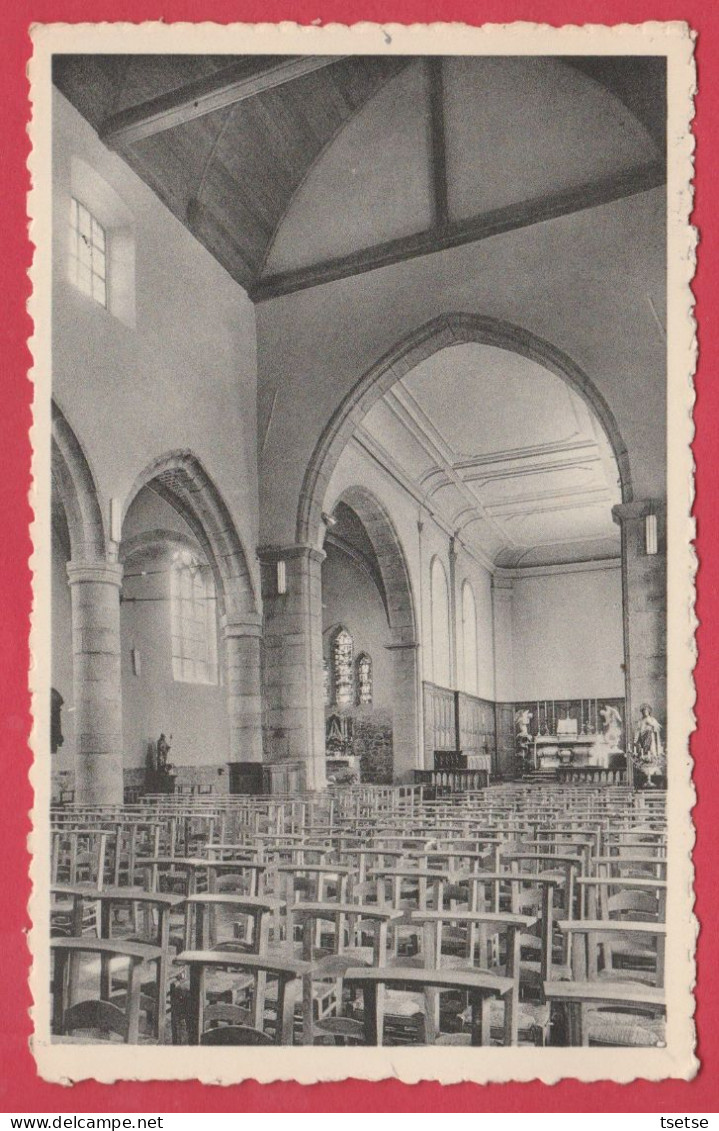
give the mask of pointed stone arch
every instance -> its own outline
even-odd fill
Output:
[[[342,503],[352,509],[362,523],[374,551],[383,585],[391,642],[387,647],[392,656],[393,776],[398,781],[412,780],[413,771],[421,767],[422,731],[417,620],[410,576],[401,542],[388,511],[375,494],[364,487],[357,485],[346,488],[335,501],[335,506]]]
[[[262,705],[260,675],[261,618],[246,555],[229,510],[216,486],[196,455],[188,449],[169,451],[153,460],[136,479],[125,502],[122,520],[142,487],[150,487],[175,509],[189,526],[206,556],[214,577],[221,632],[223,640],[223,665],[230,733],[229,761],[262,761]]]
[[[87,459],[75,433],[54,399],[51,403],[51,469],[52,481],[65,513],[70,541],[71,558],[75,561],[103,561],[106,556],[106,537],[96,484]]]
[[[187,523],[207,556],[214,573],[221,615],[230,623],[256,617],[258,612],[256,596],[244,549],[229,511],[218,489],[195,454],[189,448],[166,452],[151,462],[135,480],[125,502],[122,521],[141,488],[149,486],[175,509]]]
[[[400,379],[421,362],[443,349],[457,345],[472,343],[488,345],[524,356],[567,382],[587,404],[604,429],[613,452],[620,477],[622,502],[632,502],[633,494],[628,452],[615,419],[607,403],[590,379],[570,357],[549,343],[521,327],[486,316],[452,312],[433,319],[413,331],[386,354],[359,379],[341,403],[326,426],[315,448],[306,470],[298,504],[296,535],[298,543],[320,545],[322,537],[322,514],[324,499],[331,475],[344,448],[358,425],[373,405]]]
[[[361,486],[353,486],[344,490],[335,502],[335,506],[342,503],[350,507],[361,521],[371,543],[379,568],[385,593],[387,617],[394,644],[414,643],[417,639],[417,624],[411,582],[404,552],[393,522],[385,507],[372,492]]]

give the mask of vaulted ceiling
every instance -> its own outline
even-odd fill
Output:
[[[664,60],[651,58],[462,57],[421,59],[406,57],[55,55],[53,75],[56,86],[256,301],[601,204],[655,187],[665,181]]]
[[[612,519],[611,507],[621,501],[618,470],[606,436],[587,404],[569,385],[534,362],[495,347],[467,344],[441,350],[408,373],[370,410],[352,440],[408,490],[451,534],[455,535],[491,567],[515,568],[608,559],[620,556],[619,529]]]

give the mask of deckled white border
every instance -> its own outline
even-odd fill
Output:
[[[30,344],[34,360],[33,486],[34,604],[31,633],[33,711],[32,746],[38,753],[30,773],[35,795],[31,838],[33,894],[30,898],[34,1052],[41,1077],[54,1082],[197,1079],[205,1083],[232,1084],[247,1079],[309,1083],[355,1078],[477,1083],[539,1080],[550,1084],[566,1078],[624,1083],[639,1079],[692,1078],[699,1068],[694,1053],[694,952],[698,925],[693,915],[693,827],[688,813],[695,802],[688,742],[694,723],[694,524],[690,516],[694,495],[692,440],[696,343],[690,283],[694,272],[696,238],[690,226],[694,141],[690,132],[695,86],[692,31],[682,22],[554,28],[524,23],[472,27],[456,24],[300,27],[290,22],[258,25],[171,24],[58,24],[33,26],[31,153],[30,235],[36,249],[31,274],[33,293],[28,307],[36,328]],[[57,1046],[49,1042],[48,884],[50,768],[45,752],[49,749],[50,513],[51,141],[50,56],[60,50],[74,53],[351,54],[450,54],[454,55],[659,54],[668,57],[668,422],[668,654],[669,830],[667,981],[669,1013],[666,1049],[341,1048],[211,1049],[182,1046]]]

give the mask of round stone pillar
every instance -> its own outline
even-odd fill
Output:
[[[264,622],[263,641],[263,682],[265,713],[265,760],[270,763],[301,762],[304,768],[304,787],[312,791],[326,787],[325,733],[322,654],[322,590],[321,565],[325,555],[314,547],[303,545],[291,545],[284,547],[267,547],[258,551],[261,567]]]
[[[629,749],[638,720],[641,704],[650,704],[666,735],[667,679],[667,572],[666,549],[666,506],[662,500],[649,499],[614,506],[612,515],[621,528],[626,699],[626,736]],[[649,514],[656,516],[657,532],[656,552],[650,554],[647,549],[646,519]]]
[[[230,736],[230,762],[261,762],[263,755],[262,725],[261,656],[262,625],[259,615],[239,622],[222,622],[222,631],[224,646],[224,668]]]
[[[71,593],[76,746],[75,799],[77,803],[95,805],[123,804],[123,759],[120,625],[120,592],[123,568],[119,563],[100,562],[69,562],[67,569]]]

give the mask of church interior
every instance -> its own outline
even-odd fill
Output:
[[[665,1043],[666,743],[666,67],[662,57],[55,55],[53,63],[52,219],[51,944],[54,1040],[219,1045],[571,1045],[655,1047]]]

